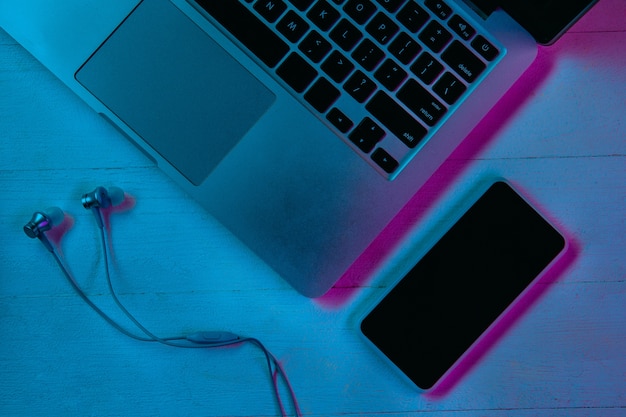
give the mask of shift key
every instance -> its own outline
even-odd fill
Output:
[[[414,148],[426,134],[427,130],[399,105],[383,91],[378,91],[368,103],[365,108],[406,145],[410,148]]]

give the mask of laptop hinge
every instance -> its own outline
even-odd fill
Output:
[[[488,18],[498,6],[499,0],[462,0],[471,8],[484,19]]]

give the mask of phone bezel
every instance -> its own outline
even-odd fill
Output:
[[[415,244],[418,248],[402,263],[403,267],[395,272],[393,281],[383,293],[375,299],[358,319],[359,334],[374,351],[387,363],[397,370],[404,380],[419,391],[424,392],[431,392],[437,389],[473,352],[476,346],[483,344],[485,338],[503,321],[521,300],[525,299],[527,293],[533,289],[536,283],[540,281],[565,254],[569,252],[570,242],[553,222],[532,203],[526,195],[508,181],[502,178],[497,178],[477,188],[452,209],[453,213],[445,216],[446,220],[436,226],[438,233],[431,233],[430,237]],[[562,248],[543,269],[540,273],[530,280],[528,284],[482,333],[476,339],[454,363],[440,377],[431,387],[420,387],[401,369],[363,332],[362,327],[363,320],[367,317],[413,268],[448,232],[491,187],[500,182],[506,184],[549,225],[559,234],[563,242]]]

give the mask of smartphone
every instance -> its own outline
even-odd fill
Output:
[[[362,320],[360,327],[363,335],[419,388],[426,391],[434,387],[464,354],[526,289],[565,250],[566,240],[558,231],[506,182],[499,181],[492,184],[487,190],[425,254]]]

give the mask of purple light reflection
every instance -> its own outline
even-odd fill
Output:
[[[367,284],[372,272],[377,269],[401,239],[408,228],[412,227],[420,221],[427,210],[470,165],[485,147],[490,143],[532,96],[534,91],[549,77],[554,61],[554,54],[547,48],[540,48],[537,57],[531,66],[496,105],[473,130],[468,136],[413,197],[332,288],[323,296],[315,301],[328,308],[336,308],[348,302],[360,288]]]

